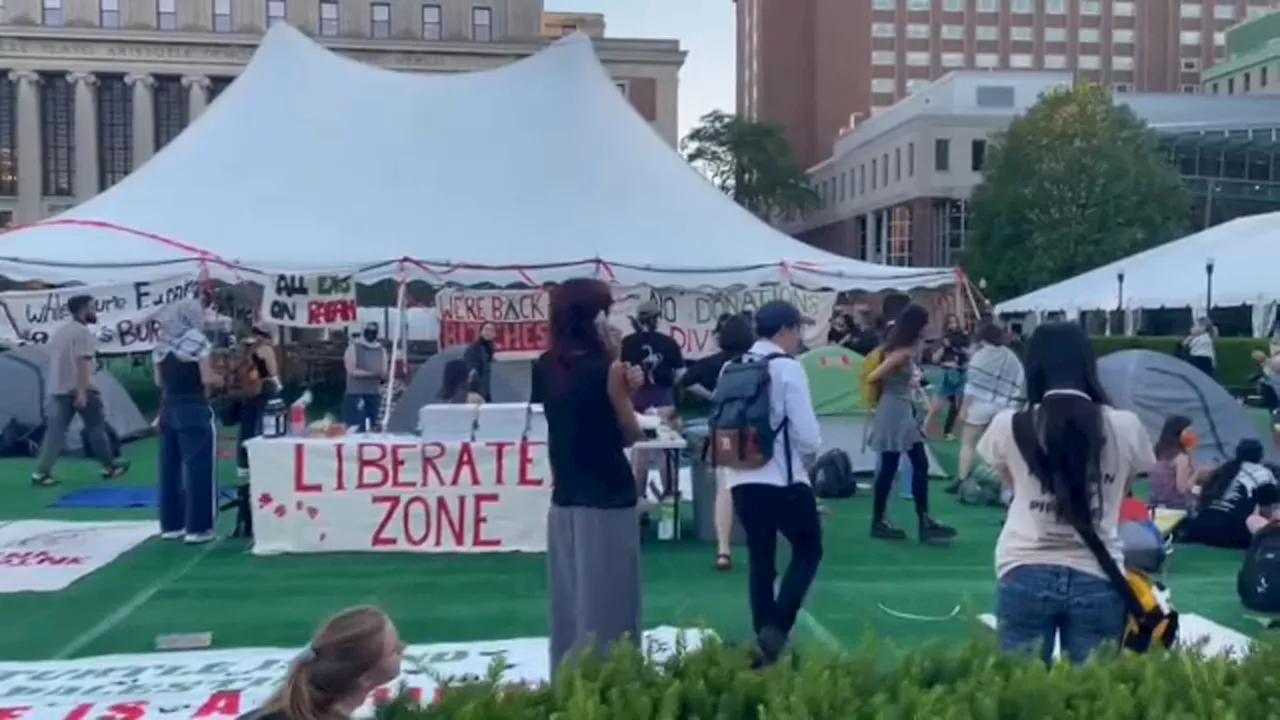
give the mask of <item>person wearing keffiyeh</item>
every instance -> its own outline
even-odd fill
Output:
[[[1015,352],[1006,346],[1006,335],[1002,327],[993,321],[987,321],[980,329],[977,336],[978,346],[969,359],[967,381],[964,387],[960,413],[962,423],[958,470],[955,488],[968,477],[973,468],[975,447],[997,413],[1003,410],[1019,407],[1025,395],[1025,372],[1022,364]]]
[[[160,411],[157,420],[159,435],[159,510],[162,539],[184,539],[189,544],[205,543],[215,539],[214,525],[217,514],[215,467],[216,429],[213,411],[208,399],[208,390],[222,384],[211,363],[212,344],[204,331],[206,310],[201,300],[191,299],[176,303],[161,312],[159,332],[153,358],[155,380],[161,391]]]

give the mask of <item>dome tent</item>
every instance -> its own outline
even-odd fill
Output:
[[[439,403],[438,397],[444,381],[445,368],[450,361],[463,359],[467,346],[459,346],[444,350],[432,356],[419,367],[393,407],[386,430],[393,433],[418,434],[418,410],[425,405]],[[528,402],[532,361],[499,361],[493,363],[491,370],[490,389],[493,402],[502,403]]]

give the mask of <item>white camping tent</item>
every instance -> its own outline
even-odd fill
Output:
[[[1114,262],[997,305],[996,312],[1003,313],[1066,311],[1070,317],[1081,311],[1114,309],[1121,305],[1126,308],[1189,307],[1203,309],[1208,291],[1207,263],[1212,262],[1212,301],[1215,306],[1260,305],[1280,299],[1275,279],[1275,268],[1280,266],[1280,211],[1239,218]],[[1118,278],[1123,271],[1123,288]]]
[[[280,24],[267,34],[249,66],[192,127],[145,165],[106,192],[49,222],[8,233],[0,244],[0,276],[48,280],[135,280],[142,271],[164,277],[202,252],[215,259],[262,271],[357,271],[361,282],[391,277],[406,257],[427,281],[463,285],[540,283],[591,274],[626,285],[685,287],[748,285],[789,281],[801,286],[870,290],[941,286],[955,281],[951,269],[908,269],[865,263],[818,250],[770,227],[742,209],[699,176],[636,114],[598,61],[588,38],[575,34],[529,58],[491,71],[448,76],[393,72],[329,52],[294,29]]]

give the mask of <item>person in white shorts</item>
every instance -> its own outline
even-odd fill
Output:
[[[978,346],[969,359],[968,375],[961,406],[961,443],[956,484],[965,481],[973,469],[975,450],[979,440],[996,415],[1001,411],[1017,407],[1025,394],[1025,377],[1023,365],[1017,355],[1005,345],[1006,337],[1003,328],[994,321],[986,321],[977,333]]]

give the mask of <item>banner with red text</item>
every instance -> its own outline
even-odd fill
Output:
[[[630,319],[639,303],[650,299],[659,304],[663,314],[662,329],[680,343],[685,359],[699,359],[717,351],[714,332],[717,321],[722,313],[752,312],[763,303],[775,299],[787,299],[816,322],[807,329],[806,344],[812,347],[825,344],[829,321],[837,299],[837,293],[780,286],[763,286],[722,291],[682,291],[615,287],[610,323],[625,335],[633,331]],[[549,293],[544,289],[520,290],[462,290],[446,289],[437,296],[440,321],[440,341],[442,349],[473,342],[486,324],[493,324],[500,360],[532,359],[547,348],[547,320]]]
[[[254,475],[253,491],[254,553],[383,552],[472,553],[545,550],[545,519],[550,497],[550,476],[545,444],[521,441],[449,443],[420,442],[405,436],[354,435],[341,438],[256,439],[247,444]]]
[[[329,328],[353,325],[357,320],[356,282],[350,275],[326,275],[277,274],[264,280],[259,318],[275,325],[302,328]]]
[[[118,655],[58,661],[0,662],[0,720],[74,720],[233,719],[258,707],[279,686],[298,651],[285,649],[230,649],[205,651]],[[428,703],[436,696],[440,683],[483,679],[495,661],[503,662],[503,681],[510,685],[534,685],[549,681],[548,643],[545,637],[477,642],[410,645],[404,649],[401,678],[372,692],[356,717],[373,717],[373,705],[389,701],[402,683],[407,691]],[[671,656],[678,646],[696,650],[709,631],[661,627],[644,632],[644,648],[659,662]]]
[[[92,328],[99,339],[97,351],[101,354],[121,354],[152,351],[159,329],[158,313],[163,306],[196,296],[201,284],[195,276],[179,276],[160,280],[104,285],[0,293],[0,339],[10,344],[44,344],[58,327],[71,320],[66,301],[77,295],[91,296],[98,321]]]
[[[158,523],[143,521],[95,522],[75,522],[44,520],[20,520],[0,524],[0,593],[53,592],[67,588],[78,580],[109,564],[117,558],[159,532]]]

